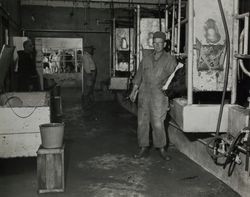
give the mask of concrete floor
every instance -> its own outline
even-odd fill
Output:
[[[130,114],[118,105],[114,100],[110,101],[98,101],[95,105],[92,110],[82,110],[80,100],[80,89],[62,89],[63,103],[63,120],[65,123],[65,169],[66,189],[64,193],[60,193],[42,194],[42,196],[53,197],[137,197],[230,197],[236,197],[240,196],[230,188],[215,177],[207,172],[199,166],[177,150],[173,145],[167,150],[173,159],[169,162],[163,161],[159,156],[158,152],[152,149],[149,157],[145,159],[134,160],[132,156],[137,150],[136,127],[136,117]],[[14,159],[0,159],[0,197],[33,197],[38,196],[37,191],[36,164],[36,158],[18,158]]]

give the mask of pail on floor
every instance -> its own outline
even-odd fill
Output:
[[[48,124],[43,124],[39,125],[40,129],[42,145],[42,147],[47,148],[57,148],[61,147],[63,143],[64,129],[64,123],[46,123]]]

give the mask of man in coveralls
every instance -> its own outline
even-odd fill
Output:
[[[129,97],[133,103],[136,98],[137,92],[139,92],[138,97],[138,127],[137,131],[138,141],[140,149],[139,153],[134,156],[136,158],[141,158],[147,156],[149,152],[149,148],[150,144],[149,139],[150,123],[152,127],[153,146],[159,150],[161,157],[165,160],[169,161],[170,159],[166,152],[164,148],[166,145],[166,135],[165,131],[164,122],[169,106],[168,97],[163,94],[162,89],[163,86],[173,71],[174,71],[177,64],[175,58],[168,53],[164,49],[165,45],[166,37],[164,33],[159,31],[154,33],[153,38],[153,43],[154,51],[149,54],[143,58],[136,75],[133,81],[133,88]]]

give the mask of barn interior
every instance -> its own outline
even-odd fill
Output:
[[[250,144],[250,76],[248,44],[250,2],[245,0],[61,0],[0,0],[0,176],[0,197],[25,196],[44,196],[135,197],[221,196],[250,197],[250,175],[249,166]],[[172,159],[166,162],[160,158],[157,151],[151,150],[150,157],[139,159],[132,158],[137,149],[137,101],[134,103],[129,100],[133,81],[143,57],[153,50],[151,35],[157,31],[164,32],[168,40],[168,44],[165,50],[174,57],[182,69],[179,76],[175,75],[168,89],[164,92],[170,99],[169,110],[165,123],[166,133],[168,137],[167,150]],[[24,50],[23,43],[29,39],[34,45],[35,65],[38,76],[39,90],[20,91],[23,84],[18,71],[19,52]],[[88,90],[86,78],[81,62],[84,51],[90,55],[96,65],[92,97],[86,97]],[[60,147],[46,147],[45,140],[58,142],[58,136],[53,136],[54,130],[59,131]],[[42,132],[48,132],[47,136]]]

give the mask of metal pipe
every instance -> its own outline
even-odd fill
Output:
[[[165,18],[165,30],[168,30],[168,24],[169,26],[168,21],[168,16],[169,12],[167,8],[168,7],[166,4]]]
[[[168,7],[166,4],[165,18],[165,31],[167,34],[167,39],[171,38],[170,37],[168,31],[168,24],[169,26],[168,21],[168,16],[169,14]]]
[[[248,39],[249,33],[249,15],[247,16],[245,16],[244,21],[244,52],[242,53],[247,54],[248,54],[248,41],[249,37]]]
[[[234,18],[237,19],[243,19],[245,17],[250,15],[249,12],[246,13],[238,15],[240,14],[236,14]]]
[[[250,73],[245,67],[242,59],[240,59],[239,62],[241,68],[244,73],[249,77],[250,77]]]
[[[113,58],[113,69],[112,76],[115,76],[116,64],[116,31],[115,22],[115,18],[113,18],[113,27],[112,25],[113,29],[113,38],[112,36],[113,40],[112,38],[113,42],[112,50]]]
[[[239,59],[250,59],[250,55],[236,54],[235,53],[235,57]]]
[[[131,65],[130,62],[131,64],[131,51],[132,53],[131,46],[131,28],[129,27],[128,29],[129,33],[128,31],[129,37],[128,46],[129,50],[128,48],[129,52],[129,57],[128,68],[128,72],[131,72],[131,67],[130,69]],[[129,76],[128,79],[129,81]],[[129,83],[128,84],[129,86]]]
[[[244,32],[244,28],[239,35],[240,35],[238,41],[239,39],[238,52],[240,54],[244,53],[243,52],[243,46]],[[242,75],[242,73],[240,73],[240,69],[241,69],[239,65],[239,63],[237,60],[237,78],[240,79]],[[236,57],[236,54],[234,55],[237,59],[239,57]]]
[[[9,45],[9,33],[8,29],[5,29],[4,33],[5,35],[5,44],[8,45]]]
[[[21,3],[21,5],[32,5],[49,6],[68,7],[72,7],[73,2],[68,1],[68,2],[64,0],[46,0],[48,1],[41,0],[37,0],[29,2],[31,1],[29,0],[22,0]],[[154,3],[154,1],[151,2],[153,3],[137,1],[130,2],[126,0],[122,1],[116,0],[117,1],[109,0],[94,0],[88,1],[84,0],[81,2],[85,3],[84,2],[92,4],[113,4],[122,4],[129,5],[127,4],[134,5],[165,5],[165,3],[161,2],[163,3],[156,2],[158,3]],[[77,7],[85,7],[85,5],[83,4],[77,4]]]
[[[238,44],[239,36],[239,22],[235,17],[235,20],[233,20],[233,30],[231,42],[231,54],[232,72],[232,82],[231,99],[231,104],[232,104],[236,103],[237,93],[237,76],[238,64],[237,60],[234,56],[233,54],[239,50]],[[233,4],[234,8],[234,14],[235,16],[238,15],[239,9],[239,0],[234,0]]]
[[[188,19],[186,18],[181,21],[180,22],[181,25],[186,24],[188,21]]]
[[[171,53],[172,55],[174,51],[174,47],[175,35],[175,5],[173,5],[172,14],[172,28],[171,43]]]
[[[178,28],[176,27],[174,28],[175,32],[174,35],[175,33],[174,45],[175,53],[177,53],[177,49],[178,37]]]
[[[81,70],[81,76],[82,84],[81,82],[82,88],[81,86],[82,94],[82,99],[84,95],[83,96],[84,92],[84,70],[82,64],[81,67],[82,65]]]
[[[136,37],[136,69],[140,68],[139,67],[140,61],[140,5],[137,5],[137,22]]]
[[[183,19],[180,23],[180,25],[184,25],[184,24],[188,23],[188,19]],[[172,28],[168,28],[167,31],[168,32],[172,31]],[[175,25],[175,26],[176,27],[178,24]]]
[[[113,53],[113,47],[114,43],[113,36],[113,27],[114,29],[113,25],[114,26],[113,22],[114,14],[113,4],[110,4],[110,9],[109,7],[110,13],[110,20],[112,21],[111,25],[110,36],[110,62],[109,73],[110,75],[108,76],[113,77],[113,71],[112,73],[114,64]]]
[[[115,4],[121,4],[130,5],[128,4],[133,5],[166,5],[163,3],[153,3],[153,2],[151,3],[145,2],[127,1],[121,2],[123,1],[115,1],[111,0],[111,1],[106,0],[108,1],[103,1],[91,0],[90,3],[102,3],[106,4],[110,3]]]
[[[177,34],[177,53],[180,53],[180,38],[181,24],[180,25],[181,21],[181,0],[179,0],[178,3],[178,19]]]
[[[110,33],[109,38],[110,36],[109,45],[110,43],[109,49],[110,47],[109,60],[110,58],[109,62],[110,60],[109,73],[110,78],[112,75],[112,67],[113,63],[112,56],[113,58],[112,49],[112,43],[113,45],[112,37],[112,33]]]
[[[52,29],[54,30],[50,29],[22,29],[22,31],[31,32],[53,32],[68,33],[111,33],[108,31],[92,31],[76,30],[64,30]]]
[[[158,6],[158,10],[159,24],[159,31],[162,31],[162,25],[161,21],[162,21],[161,17],[160,8],[160,3]]]
[[[136,9],[134,9],[133,16],[133,33],[132,37],[133,35],[133,39],[132,43],[133,41],[131,48],[132,46],[133,54],[132,52],[133,58],[133,71],[135,74],[137,69],[136,68],[136,26],[137,28],[136,24],[137,20],[136,22]]]
[[[77,49],[75,47],[74,52],[75,59],[74,57],[74,59],[75,63],[74,61],[75,65],[75,72],[77,72],[77,64],[78,66],[77,57]]]
[[[188,22],[189,20],[188,27],[188,77],[187,94],[187,101],[188,105],[194,104],[193,103],[193,47],[194,27],[194,16],[193,18],[194,12],[194,2],[193,0],[189,0],[188,3]]]
[[[239,52],[241,54],[235,54],[235,58],[239,58],[239,63],[240,67],[244,74],[245,74],[250,77],[250,73],[245,67],[242,59],[246,59],[250,58],[250,57],[248,54],[247,56],[248,50],[248,43],[246,45],[246,42],[248,42],[248,36],[248,32],[246,32],[246,29],[250,28],[248,27],[248,23],[249,21],[245,19],[244,24],[244,28],[240,35]],[[249,18],[248,16],[245,17]],[[247,26],[246,24],[247,21]],[[247,34],[247,38],[246,36]]]

